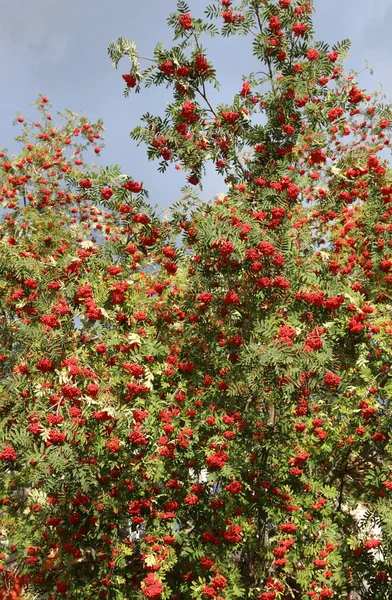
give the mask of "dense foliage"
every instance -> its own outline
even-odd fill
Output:
[[[123,75],[126,93],[164,84],[174,93],[164,115],[144,115],[132,137],[146,144],[149,159],[158,159],[163,172],[173,163],[187,178],[182,200],[164,217],[150,209],[144,185],[115,168],[89,167],[89,148],[100,154],[102,126],[67,112],[55,127],[46,97],[38,99],[40,121],[30,124],[19,116],[21,151],[18,157],[0,153],[0,320],[1,325],[0,388],[0,511],[4,598],[18,597],[23,584],[25,598],[196,600],[354,598],[378,600],[389,598],[392,575],[391,375],[392,178],[388,163],[391,108],[359,87],[354,75],[343,72],[348,41],[329,46],[313,39],[312,3],[301,0],[244,0],[237,8],[228,0],[213,1],[199,19],[182,0],[168,20],[176,45],[166,50],[160,43],[144,69],[135,44],[123,38],[110,45],[109,54],[115,66],[127,55],[131,70]],[[253,36],[253,51],[263,70],[245,77],[231,103],[214,106],[207,92],[218,80],[200,38],[215,34]],[[225,192],[206,204],[198,199],[197,190],[209,161],[223,177]]]

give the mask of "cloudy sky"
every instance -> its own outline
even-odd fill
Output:
[[[147,163],[143,146],[138,148],[129,137],[129,131],[137,124],[143,112],[162,113],[168,97],[165,88],[145,91],[138,96],[132,95],[127,99],[122,97],[123,83],[120,75],[128,70],[127,62],[122,63],[117,72],[113,69],[107,54],[108,43],[119,37],[127,37],[135,41],[141,54],[149,56],[158,40],[169,46],[172,32],[166,27],[166,16],[176,8],[176,0],[32,0],[0,0],[0,147],[17,148],[12,140],[16,132],[12,122],[18,110],[26,117],[36,118],[30,103],[42,93],[48,96],[53,105],[53,112],[67,108],[93,119],[103,118],[105,127],[106,147],[100,160],[102,164],[116,163],[136,179],[144,181],[149,190],[152,203],[167,206],[178,199],[183,177],[173,170],[163,175],[156,172],[156,163]],[[353,42],[347,66],[361,72],[367,59],[375,71],[372,77],[366,70],[361,74],[360,83],[370,92],[378,88],[381,82],[388,99],[392,99],[392,79],[390,75],[392,54],[392,0],[315,0],[315,16],[316,38],[331,43],[347,37]],[[205,44],[218,71],[218,78],[222,84],[220,100],[229,102],[231,94],[241,88],[241,75],[251,71],[249,42],[238,38],[215,38],[206,40]],[[210,197],[224,189],[221,183],[215,176],[209,176],[203,195]],[[189,0],[194,15],[201,15],[208,0]]]

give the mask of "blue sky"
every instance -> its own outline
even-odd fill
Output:
[[[125,60],[115,72],[107,55],[107,46],[110,41],[122,36],[135,41],[141,54],[150,55],[157,41],[161,41],[168,47],[171,42],[171,31],[166,25],[166,16],[176,8],[176,0],[67,0],[61,3],[56,0],[0,0],[0,111],[0,147],[17,148],[12,141],[17,129],[11,125],[16,113],[20,111],[24,117],[35,117],[31,104],[41,92],[48,96],[53,105],[53,112],[67,108],[83,114],[92,120],[102,118],[105,126],[106,146],[98,162],[105,164],[118,163],[123,170],[144,183],[150,193],[151,203],[167,207],[179,198],[179,191],[184,182],[183,175],[172,169],[161,175],[156,170],[157,163],[148,163],[143,146],[138,147],[129,137],[129,131],[137,124],[143,112],[163,113],[168,96],[165,88],[145,90],[138,96],[132,95],[127,99],[122,97],[123,83],[120,75],[129,69]],[[370,92],[378,88],[381,81],[388,99],[392,98],[392,80],[390,76],[392,53],[392,0],[315,0],[315,16],[316,38],[331,43],[347,37],[353,41],[347,65],[359,71],[363,69],[367,59],[374,70],[374,75],[362,72],[360,83]],[[209,50],[208,56],[214,61],[222,87],[217,101],[230,102],[231,95],[241,88],[241,75],[252,70],[249,40],[237,38],[206,38],[205,43]],[[209,198],[225,189],[219,177],[210,175],[207,179],[203,195]],[[188,0],[194,15],[201,15],[209,0]]]

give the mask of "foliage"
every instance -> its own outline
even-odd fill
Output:
[[[0,441],[3,559],[7,586],[13,570],[33,598],[191,600],[346,598],[355,590],[365,599],[387,599],[392,575],[390,366],[391,362],[391,172],[387,162],[391,109],[359,87],[355,74],[345,74],[342,65],[350,44],[346,39],[332,48],[313,39],[312,2],[243,0],[237,9],[227,0],[211,2],[202,18],[194,17],[184,1],[168,19],[176,45],[167,50],[159,44],[145,70],[135,44],[122,38],[108,47],[114,67],[127,55],[131,66],[124,78],[127,93],[162,84],[174,90],[164,115],[145,114],[132,136],[146,145],[149,159],[159,159],[162,172],[173,163],[188,177],[183,198],[164,219],[149,207],[144,186],[116,168],[88,167],[88,146],[101,140],[101,124],[91,124],[69,112],[55,129],[44,97],[39,98],[40,123],[22,126],[20,156],[1,158],[0,287],[1,334]],[[232,102],[214,106],[208,97],[208,87],[219,82],[199,38],[219,33],[223,36],[250,35],[262,70],[245,78]],[[207,204],[198,200],[193,186],[201,185],[204,169],[211,160],[224,180],[226,191]],[[363,506],[362,519],[354,513]]]

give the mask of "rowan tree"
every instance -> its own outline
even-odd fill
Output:
[[[42,97],[39,103],[43,117],[38,140],[26,126],[21,139],[25,146],[19,158],[2,157],[4,215],[1,224],[2,317],[4,346],[1,414],[4,560],[24,579],[27,598],[119,598],[163,600],[256,598],[260,600],[349,598],[355,590],[363,600],[388,598],[392,574],[390,365],[391,359],[391,173],[388,162],[391,107],[361,88],[355,74],[344,71],[348,40],[331,47],[313,38],[312,2],[245,0],[237,7],[224,0],[211,3],[199,18],[183,0],[168,20],[176,44],[167,50],[159,43],[145,68],[134,43],[122,38],[108,46],[115,67],[125,55],[131,60],[124,94],[164,84],[174,93],[164,115],[145,114],[132,136],[147,145],[148,158],[160,160],[160,172],[175,164],[187,179],[182,198],[165,218],[149,208],[144,186],[117,169],[90,168],[81,162],[77,137],[94,144],[100,128],[69,114],[65,124],[53,133]],[[220,34],[234,44],[236,35],[253,35],[253,52],[262,70],[245,76],[231,102],[214,105],[208,92],[218,77],[201,42],[204,36]],[[196,197],[206,167],[211,160],[222,177],[223,193],[206,203]],[[353,513],[363,507],[361,522]]]

